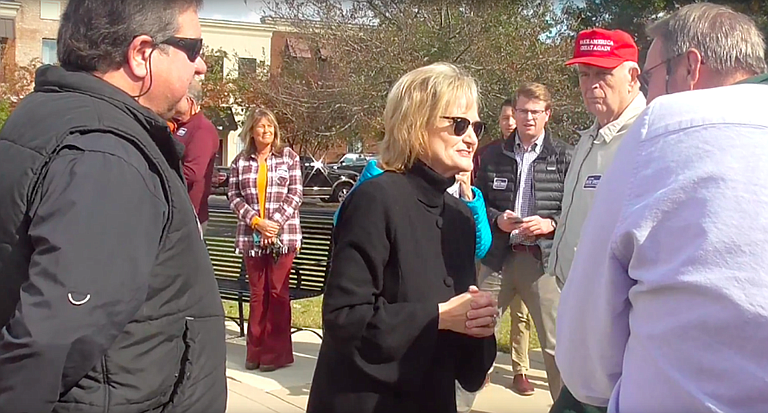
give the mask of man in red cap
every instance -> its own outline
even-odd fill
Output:
[[[592,206],[595,194],[601,180],[624,136],[646,105],[646,99],[640,91],[640,70],[638,64],[638,49],[631,36],[620,30],[611,31],[597,28],[583,31],[577,36],[573,57],[565,64],[575,66],[579,76],[579,84],[585,106],[595,119],[592,127],[582,132],[566,177],[561,217],[562,224],[557,227],[548,267],[549,273],[555,275],[561,285],[565,284],[578,245],[582,227]],[[565,384],[553,411],[568,412],[567,408],[556,410],[559,405],[578,403],[569,393]],[[579,406],[574,411],[589,411],[591,407]]]

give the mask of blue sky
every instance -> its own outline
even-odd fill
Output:
[[[200,13],[201,17],[229,20],[258,22],[263,15],[268,13],[266,9],[267,0],[205,0],[202,12]],[[583,0],[576,0],[577,3],[583,3]],[[247,6],[244,2],[247,1]]]
[[[261,0],[247,0],[248,6],[245,5],[244,0],[205,0],[203,9],[200,14],[201,17],[229,20],[246,21],[258,22],[260,18],[265,12],[265,2]]]

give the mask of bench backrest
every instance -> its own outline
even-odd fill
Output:
[[[292,299],[319,295],[323,293],[329,270],[332,244],[331,238],[333,225],[333,209],[301,208],[300,217],[303,239],[302,248],[294,260],[289,281]],[[227,290],[248,291],[247,277],[241,255],[235,254],[234,247],[237,218],[229,209],[211,206],[209,210],[209,220],[205,238],[216,276],[219,281],[220,289],[225,285]]]

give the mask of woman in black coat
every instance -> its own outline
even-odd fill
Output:
[[[440,63],[414,70],[401,78],[390,91],[384,116],[385,135],[380,154],[380,163],[387,172],[360,185],[343,203],[334,235],[334,250],[330,275],[323,303],[324,336],[310,393],[308,413],[352,412],[456,412],[455,379],[468,391],[481,389],[496,354],[494,331],[498,312],[492,296],[475,288],[475,224],[471,213],[462,201],[446,193],[456,173],[472,170],[472,157],[485,124],[479,123],[477,90],[474,80],[453,65]]]

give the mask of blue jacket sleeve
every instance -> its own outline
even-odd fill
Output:
[[[476,244],[475,255],[476,259],[483,259],[490,248],[492,240],[490,225],[488,219],[485,202],[482,193],[477,187],[471,187],[475,198],[471,201],[465,201],[465,202],[472,212],[476,225]]]
[[[361,183],[382,173],[384,173],[382,169],[377,166],[377,160],[374,159],[369,161],[352,189],[353,190],[358,187]],[[340,205],[334,214],[333,222],[335,227],[337,222],[339,211],[341,207]]]

